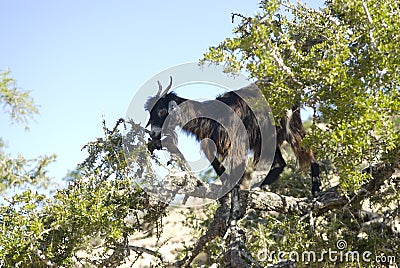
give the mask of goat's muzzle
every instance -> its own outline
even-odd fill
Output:
[[[156,139],[160,140],[161,138],[161,133],[160,131],[156,131],[152,130],[149,134],[150,134],[151,139]]]
[[[153,154],[154,150],[158,150],[162,149],[162,145],[161,140],[162,139],[152,138],[148,140],[149,142],[147,143],[147,147],[151,154]]]

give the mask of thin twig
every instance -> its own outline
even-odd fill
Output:
[[[374,29],[372,17],[371,16],[369,10],[365,1],[363,1],[362,4],[363,9],[366,14],[367,18],[368,21],[371,26],[371,28],[369,32],[369,34],[371,42],[371,47],[374,49],[372,50],[376,50],[376,45],[375,40],[373,34],[373,29]]]
[[[303,87],[304,85],[304,84],[295,78],[295,76],[289,67],[285,65],[282,58],[280,57],[279,52],[275,51],[274,50],[271,54],[273,58],[281,69],[297,84]]]
[[[157,258],[163,262],[163,263],[165,262],[165,258],[162,255],[162,254],[156,251],[143,247],[138,246],[128,245],[128,247],[129,249],[134,251],[138,253],[145,253],[153,256]]]

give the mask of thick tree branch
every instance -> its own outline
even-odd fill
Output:
[[[383,163],[372,168],[371,172],[372,178],[361,187],[361,188],[354,196],[346,197],[340,194],[337,187],[333,187],[320,193],[316,198],[297,198],[295,197],[282,195],[270,192],[260,192],[258,191],[250,192],[249,203],[249,208],[252,209],[267,211],[274,211],[282,213],[290,213],[304,215],[312,212],[317,215],[322,214],[332,209],[343,207],[348,204],[356,204],[377,192],[384,183],[387,180],[392,176],[395,170],[395,164]]]
[[[244,216],[247,205],[247,196],[240,195],[239,184],[231,191],[231,207],[229,219],[229,227],[226,233],[223,238],[227,245],[227,249],[224,254],[225,263],[229,264],[231,268],[232,267],[242,267],[244,268],[251,267],[245,260],[246,257],[250,255],[247,251],[245,244],[246,238],[245,233],[237,224],[238,220],[240,220]],[[240,199],[245,198],[244,202]]]
[[[249,262],[258,267],[258,263],[252,260],[246,249],[245,244],[246,237],[244,231],[239,228],[237,223],[246,213],[250,209],[269,211],[274,211],[287,214],[310,215],[320,215],[332,209],[343,208],[350,205],[357,205],[362,201],[380,190],[380,187],[393,175],[395,168],[399,166],[398,150],[389,154],[393,157],[385,157],[385,162],[370,168],[371,179],[364,184],[357,193],[351,196],[345,196],[340,193],[338,187],[333,187],[320,193],[316,198],[306,197],[300,198],[262,191],[256,191],[240,190],[238,185],[228,194],[218,200],[221,204],[214,215],[214,219],[205,234],[201,236],[184,258],[174,263],[174,266],[181,267],[189,267],[194,259],[203,249],[207,243],[220,236],[226,244],[225,250],[223,253],[224,262],[230,267],[250,267]],[[196,179],[191,173],[180,152],[173,142],[166,146],[169,151],[181,170],[182,178],[177,177],[173,179],[166,179],[166,183],[171,186],[167,192],[173,196],[177,193],[184,193],[189,196],[216,198],[215,193],[219,193],[218,189],[219,185],[206,185]],[[270,267],[294,267],[294,262],[281,262]],[[160,255],[154,255],[157,252],[148,252],[151,254],[161,259]]]
[[[249,208],[264,211],[273,211],[286,214],[290,213],[304,215],[312,211],[318,213],[322,213],[325,211],[345,205],[348,201],[347,198],[340,196],[336,187],[335,187],[320,193],[316,199],[308,198],[299,198],[277,194],[272,192],[267,192],[255,191],[250,193],[249,204]]]

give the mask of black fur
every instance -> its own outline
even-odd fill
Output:
[[[274,160],[270,171],[260,186],[268,185],[276,181],[286,165],[286,164],[281,154],[280,147],[284,141],[287,141],[293,149],[302,167],[306,166],[311,168],[312,178],[312,195],[319,191],[320,184],[319,175],[319,167],[313,156],[312,151],[306,149],[301,146],[301,141],[306,133],[304,129],[301,121],[299,108],[294,107],[290,116],[281,119],[280,125],[276,127],[277,138],[277,145]],[[210,139],[215,143],[217,152],[218,160],[215,156],[215,152],[208,151],[207,147],[202,149],[219,177],[226,171],[222,163],[229,153],[233,153],[236,148],[232,148],[232,143],[226,130],[221,124],[214,120],[208,118],[193,116],[194,119],[180,126],[187,134],[192,135],[200,141],[206,138]],[[255,164],[259,161],[261,150],[261,132],[254,113],[244,100],[233,90],[215,98],[224,103],[232,109],[242,121],[247,131],[249,142],[249,147],[254,152],[253,160]],[[161,96],[157,96],[149,98],[144,108],[150,112],[150,118],[147,125],[161,129],[168,115],[169,102],[174,101],[178,106],[189,99],[179,97],[176,93],[172,92]],[[151,151],[155,149],[161,149],[161,132],[159,131],[151,131],[152,146]],[[192,111],[194,115],[203,109],[210,109],[212,101],[195,102]]]

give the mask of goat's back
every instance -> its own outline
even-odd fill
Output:
[[[246,149],[252,150],[254,155],[253,160],[256,164],[259,160],[261,152],[261,135],[259,123],[253,111],[260,100],[260,94],[257,87],[254,85],[235,91],[230,91],[218,96],[215,100],[211,100],[203,102],[191,102],[187,113],[191,113],[198,114],[191,117],[195,119],[186,122],[182,128],[187,132],[195,136],[198,140],[211,139],[214,143],[216,147],[210,146],[206,142],[202,149],[210,160],[216,155],[220,156],[222,161],[229,155],[234,159],[237,156],[242,156],[248,153]],[[211,112],[213,116],[200,116],[205,115]]]

